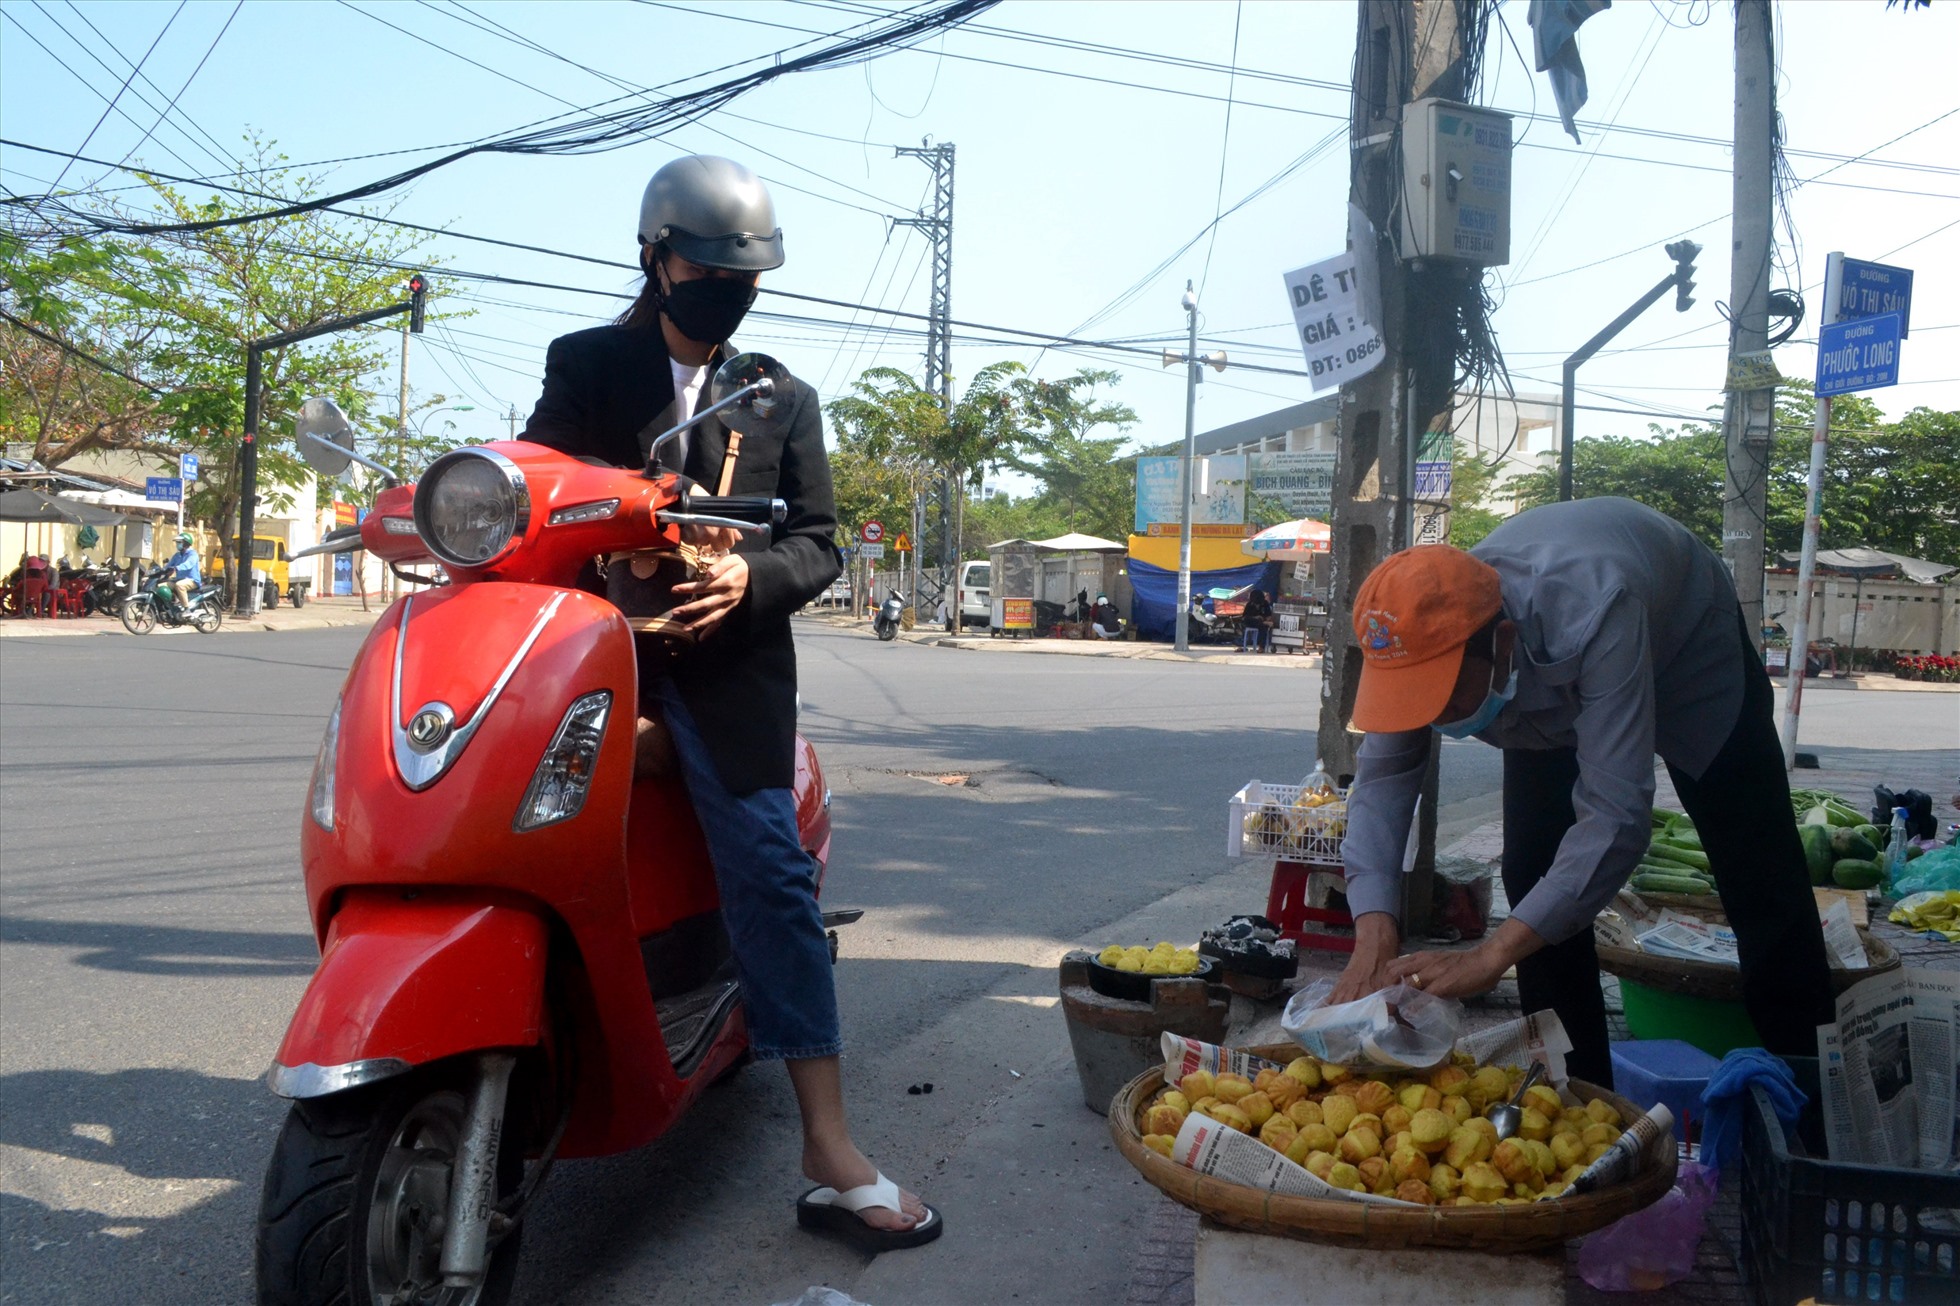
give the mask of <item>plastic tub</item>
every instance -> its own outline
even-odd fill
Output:
[[[1700,1048],[1677,1038],[1614,1043],[1611,1048],[1615,1090],[1644,1108],[1659,1103],[1667,1105],[1674,1117],[1674,1132],[1680,1141],[1689,1141],[1693,1128],[1699,1125],[1703,1112],[1701,1096],[1711,1075],[1720,1064],[1719,1059]]]
[[[1637,1040],[1681,1040],[1719,1059],[1735,1048],[1761,1046],[1762,1040],[1740,1001],[1728,1001],[1663,990],[1621,977],[1620,990],[1629,1033]]]

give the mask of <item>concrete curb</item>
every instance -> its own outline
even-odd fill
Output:
[[[1323,664],[1321,654],[1253,654],[1223,648],[1205,649],[1179,653],[1165,645],[1124,640],[1092,641],[947,635],[937,628],[921,626],[897,636],[900,642],[965,651],[1089,657],[1319,670]],[[804,611],[798,618],[843,630],[856,630],[873,639],[868,621],[861,618],[825,612]]]

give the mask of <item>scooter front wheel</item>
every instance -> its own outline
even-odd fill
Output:
[[[157,623],[157,613],[152,601],[144,597],[133,597],[125,600],[121,608],[120,615],[122,623],[129,632],[136,635],[143,635],[153,631]]]
[[[256,1248],[258,1299],[262,1306],[394,1306],[502,1306],[509,1298],[517,1267],[521,1223],[492,1245],[487,1272],[481,1284],[465,1287],[444,1285],[439,1266],[454,1158],[464,1127],[468,1099],[463,1076],[422,1073],[320,1099],[295,1102],[278,1137],[262,1189]],[[504,1128],[498,1186],[505,1195],[516,1190],[524,1166],[521,1130]],[[506,1127],[514,1117],[506,1104]]]

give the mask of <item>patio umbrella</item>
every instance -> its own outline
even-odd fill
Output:
[[[0,520],[48,524],[91,525],[120,525],[128,520],[120,514],[53,496],[31,488],[21,488],[0,494]]]
[[[1289,559],[1300,560],[1329,552],[1331,541],[1331,528],[1325,523],[1310,519],[1298,519],[1271,527],[1242,542],[1242,548],[1247,552],[1272,560]]]

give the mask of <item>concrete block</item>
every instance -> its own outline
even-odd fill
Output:
[[[1195,1248],[1194,1299],[1197,1306],[1349,1306],[1360,1302],[1380,1306],[1474,1300],[1480,1306],[1565,1306],[1565,1260],[1562,1250],[1539,1254],[1504,1255],[1432,1249],[1352,1249],[1236,1230],[1202,1219]]]

